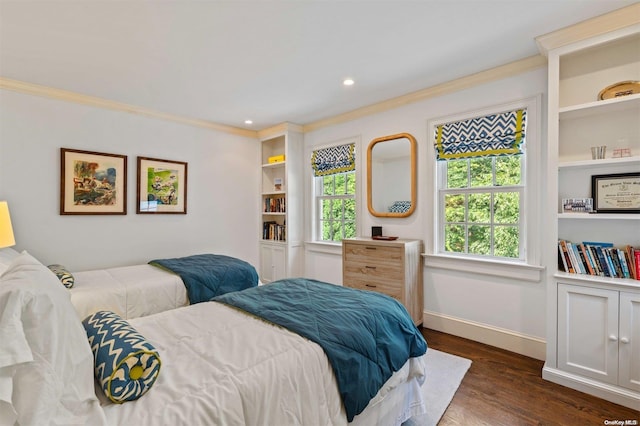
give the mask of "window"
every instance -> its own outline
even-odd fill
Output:
[[[524,173],[526,161],[525,144],[526,108],[503,113],[493,114],[437,125],[435,131],[438,183],[438,253],[496,258],[506,260],[525,260],[525,196]]]
[[[355,186],[356,178],[355,171],[351,171],[327,176],[316,177],[316,203],[318,210],[318,227],[317,231],[318,239],[324,241],[340,241],[346,238],[352,238],[356,236],[356,221]]]
[[[338,242],[346,238],[356,237],[356,183],[355,160],[355,143],[342,145],[334,146],[314,151],[312,157],[312,165],[314,173],[315,215],[315,240],[320,241],[334,241]]]

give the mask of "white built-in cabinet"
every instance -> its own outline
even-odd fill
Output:
[[[302,156],[303,148],[302,128],[295,125],[286,123],[259,133],[261,148],[260,165],[261,169],[260,196],[260,226],[259,247],[260,263],[259,270],[260,280],[265,283],[283,278],[301,276],[303,249],[303,162]]]
[[[558,346],[557,353],[559,370],[594,379],[600,382],[619,386],[640,392],[640,294],[602,288],[594,286],[577,285],[558,283]]]
[[[547,349],[543,378],[633,408],[640,408],[640,281],[563,272],[558,269],[558,240],[612,242],[617,248],[629,245],[640,247],[640,214],[564,213],[560,202],[564,198],[591,198],[591,176],[596,175],[640,172],[640,94],[632,94],[605,100],[598,100],[599,91],[617,82],[640,80],[640,4],[634,4],[622,12],[618,11],[579,25],[536,38],[540,47],[548,58],[548,94],[547,197],[545,205],[545,231],[544,243],[547,295]],[[590,147],[607,145],[606,159],[592,160]],[[614,148],[630,148],[632,157],[612,158]]]

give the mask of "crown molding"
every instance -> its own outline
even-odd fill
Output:
[[[276,136],[281,135],[287,132],[296,132],[303,133],[303,126],[291,123],[286,122],[271,127],[260,130],[257,133],[258,138],[262,140],[270,138]]]
[[[146,108],[113,101],[68,91],[10,79],[4,77],[0,77],[0,89],[4,89],[27,94],[44,97],[96,107],[135,114],[175,122],[182,124],[214,130],[245,137],[257,138],[258,133],[253,130],[248,130],[220,124],[210,121],[183,117]]]
[[[364,107],[332,117],[304,125],[303,129],[304,133],[342,123],[389,110],[405,105],[455,92],[478,85],[509,77],[535,69],[546,66],[548,61],[541,54],[530,57],[443,83],[411,93]]]
[[[541,53],[546,56],[548,52],[557,48],[589,38],[635,25],[640,24],[640,3],[636,3],[629,6],[586,20],[574,25],[549,33],[536,37],[536,42]]]

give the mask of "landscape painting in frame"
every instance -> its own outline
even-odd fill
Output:
[[[61,170],[60,215],[79,215],[126,214],[127,156],[104,153],[61,148]]]
[[[186,214],[187,204],[187,162],[182,162],[143,157],[138,157],[137,195],[137,214]]]

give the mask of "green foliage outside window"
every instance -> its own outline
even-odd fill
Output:
[[[320,224],[321,240],[326,241],[340,241],[346,238],[352,238],[356,236],[356,216],[355,193],[356,185],[355,172],[348,172],[315,178],[322,180],[322,188],[320,192],[322,195],[318,197],[320,205]]]
[[[520,204],[522,193],[522,157],[514,155],[503,157],[487,157],[447,161],[446,166],[446,187],[444,191],[444,248],[446,252],[459,253],[510,258],[520,258]]]

